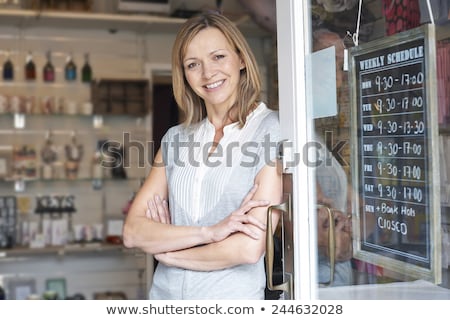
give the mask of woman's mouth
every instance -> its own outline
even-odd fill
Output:
[[[208,89],[213,89],[218,87],[223,84],[224,80],[222,80],[209,84],[208,84],[204,86]]]

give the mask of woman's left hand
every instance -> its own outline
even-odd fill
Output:
[[[169,208],[167,200],[163,199],[158,195],[157,195],[153,198],[155,199],[150,199],[147,203],[147,205],[146,216],[154,221],[166,224],[170,224],[171,221]]]

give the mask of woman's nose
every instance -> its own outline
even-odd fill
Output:
[[[203,66],[203,70],[202,68],[203,73],[203,77],[206,79],[211,79],[216,73],[216,71],[214,65],[211,63],[204,63]]]

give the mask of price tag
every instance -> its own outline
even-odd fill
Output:
[[[25,115],[20,113],[15,113],[14,116],[14,128],[17,129],[21,129],[25,128],[26,120]]]

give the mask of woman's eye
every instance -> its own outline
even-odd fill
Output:
[[[195,68],[198,64],[196,63],[189,63],[186,67],[187,69],[191,69]]]
[[[223,59],[225,56],[226,55],[216,55],[215,58],[217,60]]]

